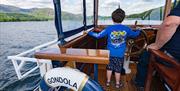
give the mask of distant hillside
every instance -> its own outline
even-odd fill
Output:
[[[23,9],[18,7],[7,5],[0,4],[0,21],[43,21],[52,20],[54,16],[54,12],[53,9],[47,8],[39,8]]]
[[[33,8],[28,10],[30,11],[29,14],[37,17],[42,17],[46,18],[53,19],[54,15],[54,10],[50,8]]]
[[[32,20],[32,21],[36,20],[40,21],[38,20],[50,20],[54,19],[54,10],[50,8],[39,8],[23,9],[18,7],[7,5],[0,4],[0,21],[22,21],[20,20],[27,21]],[[74,14],[66,12],[63,12],[62,10],[62,19],[65,20],[80,20],[84,19],[82,17],[82,15]]]
[[[148,19],[153,20],[162,20],[164,12],[164,6],[157,8],[146,11],[141,13],[129,15],[130,16],[126,16],[126,18],[134,18],[139,19],[137,18],[144,20],[150,20]],[[180,0],[177,0],[177,3],[180,3]],[[174,3],[173,2],[171,6],[173,7]]]
[[[62,11],[62,19],[65,20],[82,20],[83,18],[83,16],[78,14],[74,14]]]
[[[26,13],[31,12],[27,9],[23,9],[13,6],[8,5],[0,4],[0,12],[3,13],[1,12],[6,13]]]
[[[48,21],[49,19],[48,18],[36,17],[31,15],[16,13],[0,13],[0,22],[13,21]]]
[[[23,9],[18,7],[7,5],[0,4],[0,21],[37,21],[35,20],[39,21],[43,21],[52,20],[54,19],[54,10],[50,8],[39,8]],[[134,14],[126,16],[126,18],[131,19],[133,18],[145,20],[151,19],[152,20],[158,20],[162,19],[162,18],[164,7],[161,7],[153,9],[140,13],[136,14]],[[65,20],[81,20],[83,19],[82,15],[69,13],[67,12],[63,12],[62,10],[62,19]],[[102,20],[111,19],[111,17],[109,16],[99,16],[99,19]],[[87,19],[91,19],[94,17],[90,16],[88,17],[87,18]]]
[[[133,19],[148,20],[148,19],[153,20],[161,20],[163,16],[164,10],[163,12],[164,8],[165,7],[161,7],[153,9],[152,9],[144,12],[135,14],[128,15],[127,14],[126,19],[132,20],[130,19]],[[99,16],[97,17],[101,20],[111,19],[111,16]]]
[[[162,20],[163,15],[164,11],[164,7],[160,7],[158,8],[152,9],[141,13],[129,15],[125,17],[128,18],[134,18],[144,20],[150,20],[148,19],[153,20]]]

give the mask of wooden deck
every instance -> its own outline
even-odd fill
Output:
[[[136,69],[136,63],[134,63],[132,64],[131,62],[130,66],[131,72],[130,74],[122,75],[121,76],[121,81],[123,82],[124,86],[120,88],[119,89],[115,88],[115,78],[113,74],[111,78],[112,78],[111,82],[112,80],[110,87],[106,87],[105,82],[106,84],[106,72],[105,67],[107,66],[103,65],[99,65],[99,67],[98,74],[99,72],[98,78],[99,82],[105,91],[139,91],[137,87],[133,84],[132,84],[131,80],[135,75],[137,71],[136,72],[137,67]],[[164,87],[162,81],[161,83],[161,78],[157,75],[153,78],[152,82],[151,91],[166,91]]]
[[[112,77],[112,81],[110,87],[106,87],[105,82],[106,84],[106,65],[108,62],[108,52],[107,50],[103,50],[85,49],[81,49],[67,48],[69,49],[64,48],[60,48],[56,47],[57,48],[51,48],[46,50],[42,50],[42,51],[36,53],[35,56],[37,58],[56,60],[68,61],[69,63],[66,64],[66,66],[68,65],[71,67],[76,67],[79,65],[77,64],[86,63],[88,64],[85,68],[83,72],[87,72],[89,68],[87,67],[90,67],[90,69],[93,69],[93,63],[99,64],[98,69],[98,78],[99,82],[104,89],[106,91],[138,91],[136,87],[131,83],[131,79],[135,76],[136,72],[136,63],[130,64],[131,73],[130,74],[122,75],[121,77],[121,81],[122,81],[124,85],[122,88],[116,89],[115,86],[115,78],[113,74]],[[153,84],[154,85],[153,90],[154,88],[156,89],[152,91],[165,91],[163,90],[162,89],[162,85],[160,88],[159,84],[161,85],[159,78],[158,80],[157,78]],[[87,73],[88,75],[90,74],[91,77],[94,77],[93,72],[92,73]],[[78,62],[82,62],[80,63],[78,63],[75,65],[74,66],[74,61]],[[71,65],[73,66],[70,66],[70,64],[72,62],[73,62]]]
[[[121,78],[122,83],[123,81],[124,86],[118,89],[115,88],[115,78],[113,74],[112,77],[112,81],[110,87],[106,87],[105,82],[106,84],[106,74],[105,65],[99,65],[99,68],[98,73],[99,71],[98,79],[101,85],[104,89],[106,91],[137,91],[135,85],[134,86],[131,82],[132,77],[133,78],[136,73],[136,64],[131,64],[130,67],[132,72],[130,74],[122,75]]]

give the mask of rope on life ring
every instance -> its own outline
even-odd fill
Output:
[[[76,69],[74,69],[67,67],[62,67],[60,68],[55,68],[48,71],[44,76],[40,83],[40,87],[42,91],[49,91],[51,89],[61,86],[69,88],[75,91],[103,91],[102,87],[95,81],[90,78],[84,73],[83,73]]]

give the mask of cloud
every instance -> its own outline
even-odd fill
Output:
[[[132,5],[126,8],[125,7],[125,11],[127,11],[127,15],[136,13],[140,13],[151,9],[157,8],[164,5],[166,3],[149,2],[150,1],[146,2],[137,2],[136,4],[132,4]],[[156,3],[156,4],[155,5],[155,3]]]
[[[113,11],[118,8],[119,4],[122,9],[124,9],[127,15],[137,13],[139,13],[150,9],[159,7],[164,5],[165,4],[165,0],[99,0],[99,15],[104,16],[110,16]],[[44,8],[46,7],[53,8],[53,0],[0,0],[0,4],[14,5],[15,6],[23,8]],[[82,14],[83,11],[82,0],[61,0],[61,2],[62,10],[68,12],[76,14]],[[92,15],[93,13],[93,1],[95,0],[86,0],[87,6],[87,15]],[[171,0],[173,1],[175,0]]]
[[[82,1],[78,0],[61,0],[61,3],[62,11],[70,12],[76,14],[82,14],[83,12],[83,5]]]
[[[53,1],[51,0],[0,0],[0,4],[12,5],[15,6],[23,8],[45,8],[46,7],[53,8]]]
[[[153,2],[155,0],[143,0],[141,1],[148,2]]]
[[[99,10],[100,14],[100,15],[105,16],[110,16],[113,11],[118,8],[119,3],[120,5],[120,6],[124,11],[125,9],[125,11],[127,15],[136,13],[140,13],[148,10],[162,6],[165,4],[165,0],[105,0],[107,1],[103,0],[100,0]]]

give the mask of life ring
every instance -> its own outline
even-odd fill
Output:
[[[103,91],[102,87],[95,81],[93,80],[84,73],[83,73],[76,69],[74,69],[67,67],[62,67],[58,68],[55,68],[48,71],[44,76],[40,83],[40,89],[43,91],[49,91],[49,90],[57,87],[62,86],[69,88],[75,91]]]

